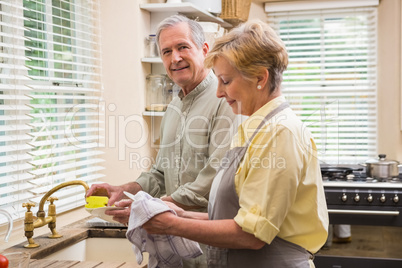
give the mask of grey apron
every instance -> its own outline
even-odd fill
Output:
[[[242,249],[227,249],[208,246],[207,251],[208,268],[224,268],[222,267],[237,268],[251,267],[256,268],[263,267],[284,268],[288,267],[295,268],[306,268],[310,267],[309,260],[313,257],[309,252],[300,246],[284,240],[276,236],[271,243],[264,246],[260,250]],[[239,199],[235,189],[234,177],[239,165],[245,154],[250,143],[261,127],[272,117],[289,106],[286,102],[279,106],[266,116],[244,147],[236,147],[227,152],[219,170],[212,184],[210,196],[210,203],[208,207],[209,220],[233,219],[236,215],[239,209]]]

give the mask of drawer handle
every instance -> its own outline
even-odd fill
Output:
[[[366,210],[350,210],[332,209],[328,209],[328,213],[333,214],[347,214],[366,215],[378,215],[393,216],[397,216],[401,213],[398,211],[384,211]]]

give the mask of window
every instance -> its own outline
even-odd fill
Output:
[[[268,21],[279,34],[288,49],[289,57],[289,63],[282,85],[282,91],[294,110],[302,119],[313,135],[318,147],[320,160],[329,164],[357,164],[376,156],[377,134],[377,107],[376,102],[377,80],[377,11],[375,7],[359,7],[361,8],[308,10],[298,11],[268,13]]]
[[[100,122],[99,110],[101,91],[101,64],[99,43],[99,2],[94,0],[0,0],[0,177],[0,207],[11,213],[14,219],[22,218],[26,209],[21,206],[25,202],[39,202],[43,195],[53,187],[63,182],[74,180],[82,180],[90,184],[103,176],[98,172],[102,171],[99,146]],[[80,186],[71,186],[58,191],[53,195],[59,198],[55,203],[59,213],[85,204],[84,188]],[[37,206],[31,210],[37,212]]]

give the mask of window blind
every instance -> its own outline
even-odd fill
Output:
[[[89,184],[101,179],[102,175],[100,141],[101,137],[99,105],[102,91],[99,23],[99,0],[0,0],[0,170],[0,207],[11,213],[14,219],[22,218],[26,209],[22,207],[22,202],[36,202],[37,206],[31,210],[36,213],[39,202],[45,193],[58,184],[73,180],[82,180]],[[84,188],[80,186],[72,186],[61,189],[54,194],[59,200],[55,201],[57,214],[85,204]]]
[[[301,118],[308,129],[312,132],[318,147],[319,157],[322,162],[330,164],[357,164],[376,156],[377,134],[377,104],[376,99],[377,85],[377,11],[375,7],[365,8],[316,10],[268,13],[268,21],[277,32],[286,45],[289,56],[289,64],[287,69],[284,73],[282,91],[294,110]]]

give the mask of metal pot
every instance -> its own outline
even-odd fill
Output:
[[[366,161],[365,164],[360,164],[366,167],[366,173],[367,177],[369,177],[377,179],[391,179],[398,176],[399,174],[399,166],[402,166],[398,161],[386,159],[386,155],[384,154],[379,154],[379,155],[378,159],[371,159]]]

